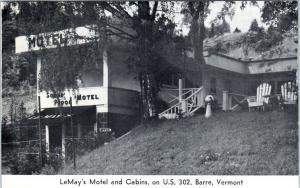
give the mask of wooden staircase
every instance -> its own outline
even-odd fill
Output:
[[[187,91],[188,92],[183,93],[181,97],[180,96],[169,102],[175,102],[173,101],[178,100],[178,102],[159,114],[159,119],[164,119],[162,118],[171,119],[176,119],[180,117],[183,117],[192,116],[199,108],[204,107],[204,91],[203,87],[199,87],[201,88],[192,88]],[[183,98],[180,101],[179,98]]]

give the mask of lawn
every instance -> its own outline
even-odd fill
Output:
[[[145,125],[141,125],[132,130],[130,133],[77,159],[77,170],[74,170],[71,165],[66,167],[61,173],[66,174],[105,174],[150,175],[160,174],[163,175],[197,175],[294,175],[298,174],[298,137],[297,112],[289,110],[290,111],[248,112],[217,112],[211,119],[205,119],[203,115],[198,114],[193,117],[179,120],[153,121]]]

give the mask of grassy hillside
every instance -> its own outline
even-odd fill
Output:
[[[180,120],[158,121],[154,121],[146,125],[135,128],[130,133],[79,158],[77,162],[77,170],[73,170],[72,166],[66,167],[62,173],[67,174],[137,174],[141,175],[168,174],[217,174],[221,175],[228,174],[240,174],[244,175],[255,174],[298,174],[298,137],[297,112],[271,111],[273,112],[236,112],[232,113],[218,112],[210,119],[205,119],[203,115],[197,115],[194,117]]]

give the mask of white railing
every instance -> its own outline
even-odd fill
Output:
[[[178,116],[182,116],[184,117],[192,115],[193,113],[201,107],[204,106],[204,97],[203,88],[201,87],[199,88],[193,88],[184,94],[183,95],[184,97],[187,93],[191,93],[187,98],[183,98],[182,101],[180,101],[174,105],[164,111],[159,114],[159,117],[160,119],[164,117],[167,119],[174,119],[180,117]]]
[[[198,89],[199,88],[183,88],[182,91],[185,92],[181,95],[178,95],[179,91],[179,89],[178,88],[174,89],[169,89],[163,88],[161,91],[168,95],[168,96],[173,99],[167,101],[168,104],[174,104],[174,102],[179,102],[179,98],[181,97],[183,99],[188,97],[185,96],[189,96],[191,92]],[[176,95],[172,94],[171,92],[175,93],[174,92],[176,91]]]
[[[185,99],[183,103],[185,103],[186,107],[185,111],[187,115],[189,115],[193,113],[202,106],[204,105],[204,96],[202,91],[203,91],[202,87],[195,90],[193,88],[193,91],[191,95]]]
[[[236,93],[230,93],[226,91],[223,91],[223,100],[222,109],[225,111],[229,111],[227,110],[233,111],[238,110],[242,107],[241,106],[247,99],[248,98],[247,95]]]
[[[187,88],[183,89],[183,91],[188,90],[180,96],[177,97],[178,96],[173,96],[175,97],[171,100],[167,102],[170,104],[175,101],[177,100],[179,103],[179,98],[181,97],[183,99],[186,97],[184,96],[189,96],[191,92],[192,93],[194,93],[192,92],[196,90],[200,88]],[[176,90],[178,90],[177,88]]]

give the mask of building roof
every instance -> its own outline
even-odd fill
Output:
[[[210,52],[208,56],[207,54],[205,57],[209,56],[213,54],[213,55],[217,55],[222,57],[236,61],[238,61],[244,63],[250,63],[261,62],[278,61],[292,60],[297,59],[297,56],[288,57],[278,58],[261,59],[257,59],[253,60],[250,58],[248,59],[236,58],[223,54],[215,52]]]
[[[206,64],[226,70],[244,74],[258,74],[276,72],[284,72],[296,70],[298,69],[297,57],[276,58],[272,59],[251,60],[247,60],[237,59],[226,55],[213,52],[209,52],[211,53],[205,53],[205,58]]]

